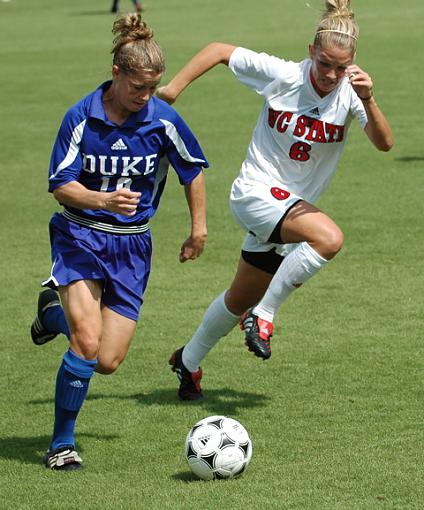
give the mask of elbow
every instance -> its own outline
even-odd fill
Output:
[[[67,185],[63,185],[56,188],[52,191],[53,196],[57,202],[61,205],[72,205],[68,203],[69,201],[69,195],[67,192]]]
[[[216,62],[223,64],[228,65],[231,55],[235,48],[236,47],[229,44],[218,42],[212,42],[206,47],[208,52],[215,56]]]
[[[57,202],[61,203],[61,193],[60,188],[55,188],[52,193]]]
[[[385,140],[383,143],[382,142],[378,148],[380,151],[385,152],[389,152],[392,148],[394,146],[394,142],[393,139],[387,139],[389,140]]]
[[[373,142],[374,146],[380,151],[385,152],[387,152],[391,150],[394,144],[393,136],[392,135],[390,131],[383,136],[381,136],[372,138],[370,137]]]

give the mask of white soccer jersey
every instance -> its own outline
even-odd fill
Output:
[[[311,59],[306,59],[299,63],[288,61],[262,53],[258,53],[239,47],[233,52],[228,65],[239,81],[251,88],[266,99],[258,120],[239,175],[232,190],[232,194],[242,192],[243,184],[253,184],[257,182],[280,186],[313,203],[328,185],[336,169],[338,161],[346,140],[347,132],[351,119],[355,116],[363,128],[367,124],[367,117],[363,106],[347,79],[342,79],[334,91],[321,98],[314,89],[310,80]]]

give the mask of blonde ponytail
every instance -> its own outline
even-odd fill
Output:
[[[113,27],[112,31],[115,36],[111,53],[113,54],[113,64],[117,65],[123,71],[129,74],[136,73],[142,71],[155,73],[159,74],[165,72],[165,63],[162,50],[158,44],[153,38],[153,32],[142,19],[140,14],[132,13],[124,16],[115,21]]]
[[[358,37],[359,30],[352,11],[350,7],[350,0],[325,0],[325,10],[320,23],[317,28],[314,41],[315,46],[327,48],[335,46],[348,49],[355,53]]]

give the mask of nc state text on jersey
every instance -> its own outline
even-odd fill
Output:
[[[276,130],[280,133],[285,133],[289,126],[293,126],[293,135],[297,137],[302,138],[310,142],[325,143],[342,142],[344,134],[344,126],[321,121],[321,120],[303,115],[298,116],[295,123],[292,121],[294,114],[293,112],[276,111],[270,108],[268,110],[268,123],[271,128]]]

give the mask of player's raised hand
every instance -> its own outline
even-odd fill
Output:
[[[188,260],[194,260],[202,254],[206,240],[206,234],[205,236],[193,237],[191,236],[185,240],[181,247],[179,258],[180,262],[184,263]]]
[[[104,194],[106,195],[105,202],[105,209],[115,213],[121,214],[125,216],[133,216],[136,212],[138,204],[140,200],[141,194],[140,192],[134,192],[126,188],[119,189],[119,190]]]
[[[373,83],[371,77],[357,65],[353,64],[346,68],[346,73],[353,88],[359,97],[363,99],[369,99],[372,95],[372,91]]]

